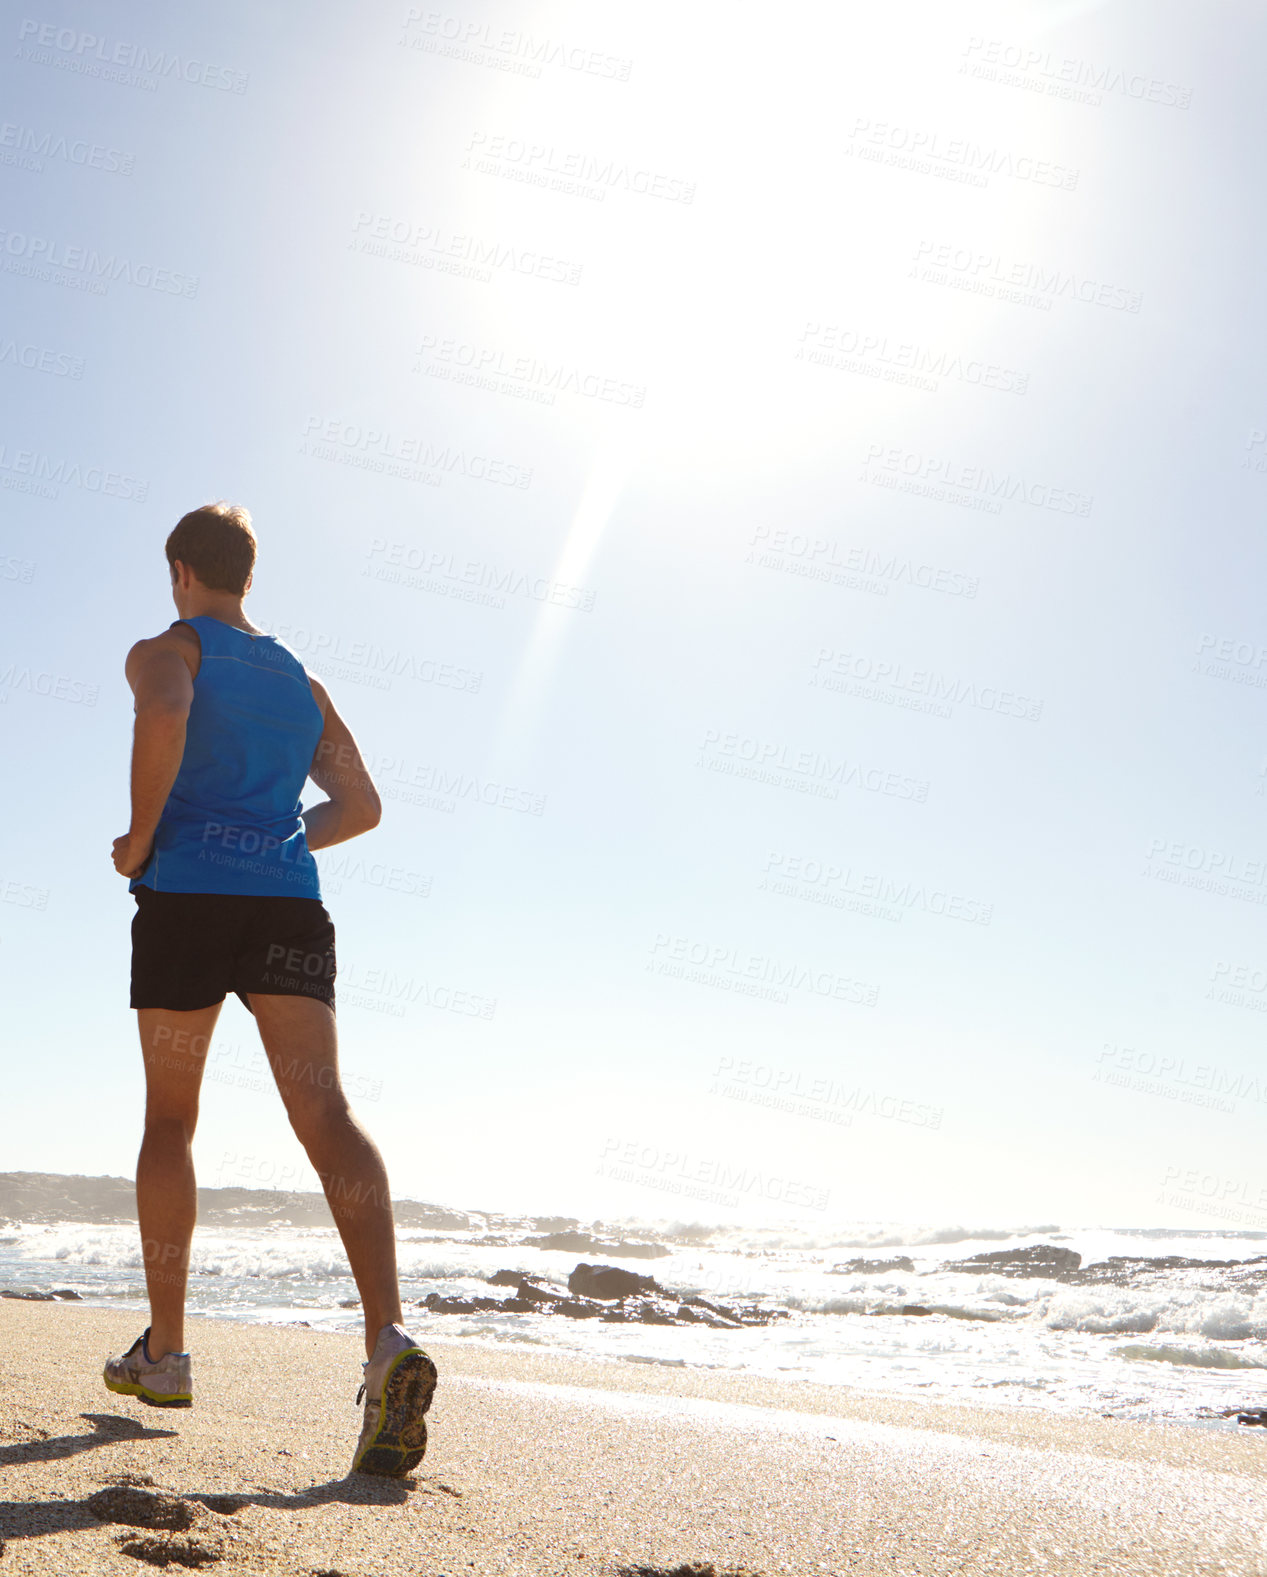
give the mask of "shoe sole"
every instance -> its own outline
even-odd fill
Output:
[[[150,1390],[137,1382],[122,1382],[113,1380],[106,1376],[104,1382],[108,1390],[116,1394],[133,1396],[150,1406],[163,1407],[179,1407],[186,1408],[192,1406],[192,1393],[158,1393]]]
[[[358,1454],[352,1471],[381,1476],[401,1476],[412,1471],[426,1454],[427,1430],[424,1415],[431,1404],[437,1380],[436,1366],[420,1348],[410,1348],[400,1353],[390,1366],[384,1383],[379,1427],[375,1435]]]

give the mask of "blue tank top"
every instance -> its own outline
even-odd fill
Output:
[[[255,635],[207,615],[180,621],[196,630],[202,648],[180,768],[157,827],[153,853],[144,871],[129,884],[132,891],[142,884],[158,891],[320,898],[317,866],[307,846],[299,799],[325,724],[301,662],[288,648],[270,635]]]

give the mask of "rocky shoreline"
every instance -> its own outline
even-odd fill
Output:
[[[511,1297],[446,1297],[432,1293],[416,1305],[438,1314],[495,1313],[540,1313],[576,1319],[598,1319],[608,1322],[665,1325],[704,1325],[720,1329],[767,1325],[790,1316],[790,1311],[755,1305],[722,1305],[695,1295],[675,1293],[652,1279],[618,1267],[580,1262],[570,1274],[566,1291],[545,1279],[510,1270],[500,1270],[488,1279],[490,1285],[515,1288]]]
[[[984,1252],[959,1261],[948,1261],[937,1267],[937,1274],[951,1272],[1053,1280],[1064,1284],[1088,1286],[1137,1284],[1141,1275],[1204,1270],[1233,1271],[1238,1284],[1267,1284],[1267,1254],[1247,1260],[1206,1260],[1176,1256],[1113,1256],[1084,1266],[1080,1253],[1045,1243],[1013,1249]],[[830,1275],[882,1274],[887,1272],[916,1273],[913,1261],[904,1256],[885,1260],[856,1259],[831,1267]]]

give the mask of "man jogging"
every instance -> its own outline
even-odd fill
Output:
[[[365,1315],[364,1420],[352,1470],[385,1475],[407,1474],[423,1458],[436,1367],[403,1328],[390,1197],[382,1157],[350,1109],[339,1081],[334,1007],[335,937],[311,852],[367,832],[380,821],[381,803],[354,740],[323,688],[283,644],[253,627],[243,610],[257,552],[247,510],[220,502],[184,515],[165,543],[178,622],[130,650],[125,671],[135,699],[130,829],[114,842],[113,861],[134,892],[131,1004],[137,1011],[146,1078],[145,1128],[137,1168],[137,1201],[151,1314],[149,1327],[126,1355],[105,1364],[106,1387],[160,1407],[192,1404],[191,1358],[184,1348],[184,1303],[197,1196],[191,1150],[206,1054],[226,993],[234,992],[252,1012],[292,1126],[321,1180],[357,1284]],[[301,814],[299,797],[309,776],[329,797]]]

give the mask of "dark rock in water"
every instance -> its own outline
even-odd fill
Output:
[[[723,1323],[715,1319],[710,1319],[707,1314],[686,1303],[680,1303],[676,1311],[675,1323],[682,1324],[692,1324],[715,1325]]]
[[[579,1223],[576,1218],[569,1218],[555,1216],[551,1217],[532,1218],[531,1224],[536,1232],[549,1234],[564,1233],[579,1228]]]
[[[56,1301],[56,1296],[53,1292],[21,1291],[3,1288],[0,1292],[0,1298],[28,1301]]]
[[[69,1301],[82,1301],[81,1294],[72,1289],[53,1289],[53,1295],[55,1298]]]
[[[1072,1278],[1082,1285],[1136,1285],[1143,1277],[1160,1274],[1208,1271],[1228,1271],[1238,1286],[1267,1283],[1267,1256],[1258,1256],[1243,1261],[1231,1260],[1203,1260],[1171,1255],[1154,1257],[1126,1256],[1112,1256],[1084,1267]],[[1225,1285],[1225,1278],[1214,1278]]]
[[[501,1312],[513,1309],[518,1300],[508,1300],[491,1297],[475,1297],[471,1298],[445,1297],[432,1293],[419,1301],[418,1306],[427,1308],[430,1312],[450,1314],[477,1312]],[[524,1303],[519,1306],[525,1311],[532,1306]]]
[[[1187,1258],[1182,1256],[1165,1256],[1152,1258],[1141,1262],[1155,1269],[1169,1270],[1174,1269],[1228,1269],[1243,1270],[1252,1267],[1267,1267],[1267,1256],[1257,1256],[1244,1260],[1204,1260]]]
[[[606,1322],[663,1325],[706,1325],[719,1329],[754,1325],[763,1326],[790,1315],[787,1309],[767,1309],[753,1304],[740,1309],[716,1304],[697,1296],[680,1297],[667,1293],[648,1278],[617,1272],[637,1283],[650,1285],[655,1291],[638,1290],[619,1296],[569,1295],[515,1270],[500,1270],[489,1277],[489,1284],[514,1288],[514,1296],[502,1299],[491,1297],[445,1297],[432,1292],[418,1304],[433,1313],[534,1313],[578,1319],[600,1319]],[[607,1271],[613,1267],[583,1267]]]
[[[683,1296],[683,1305],[692,1309],[712,1314],[728,1320],[735,1320],[739,1317],[734,1310],[722,1305],[715,1304],[698,1295]]]
[[[608,1306],[593,1300],[562,1299],[549,1305],[547,1312],[572,1318],[604,1318],[610,1311]]]
[[[614,1301],[638,1293],[659,1294],[664,1290],[650,1277],[642,1276],[619,1267],[582,1263],[577,1265],[569,1277],[567,1288],[576,1295]]]
[[[613,1245],[607,1246],[597,1245],[598,1251],[622,1258],[656,1259],[670,1256],[674,1251],[670,1248],[661,1244],[634,1242],[622,1240]],[[589,1252],[596,1251],[590,1248]]]
[[[713,1304],[701,1297],[688,1297],[679,1304],[677,1311],[677,1323],[702,1324],[715,1328],[738,1328],[742,1325],[765,1324],[778,1317],[784,1317],[788,1311],[762,1311],[753,1306],[745,1313],[725,1306]]]
[[[488,1279],[491,1285],[502,1285],[515,1287],[520,1298],[529,1302],[544,1303],[567,1301],[565,1294],[545,1286],[521,1272],[506,1270],[500,1270]]]
[[[909,1304],[903,1306],[900,1312],[904,1316],[928,1316],[932,1315],[933,1311],[926,1307],[913,1304]]]
[[[545,1250],[574,1253],[610,1255],[619,1258],[661,1258],[671,1254],[673,1250],[661,1244],[628,1241],[604,1242],[583,1231],[566,1231],[525,1238],[524,1244]]]
[[[913,1262],[910,1258],[904,1256],[888,1260],[877,1260],[857,1259],[832,1267],[830,1274],[877,1274],[895,1271],[914,1273],[915,1268]]]
[[[1195,1409],[1195,1416],[1202,1419],[1233,1419],[1246,1424],[1267,1426],[1267,1409],[1247,1408],[1241,1403],[1233,1406],[1217,1409],[1206,1406],[1200,1406]]]
[[[948,1271],[983,1272],[1018,1277],[1039,1277],[1049,1279],[1077,1272],[1081,1264],[1081,1256],[1076,1252],[1048,1244],[1039,1244],[1023,1248],[995,1251],[979,1254],[962,1261],[947,1263],[941,1268]]]

